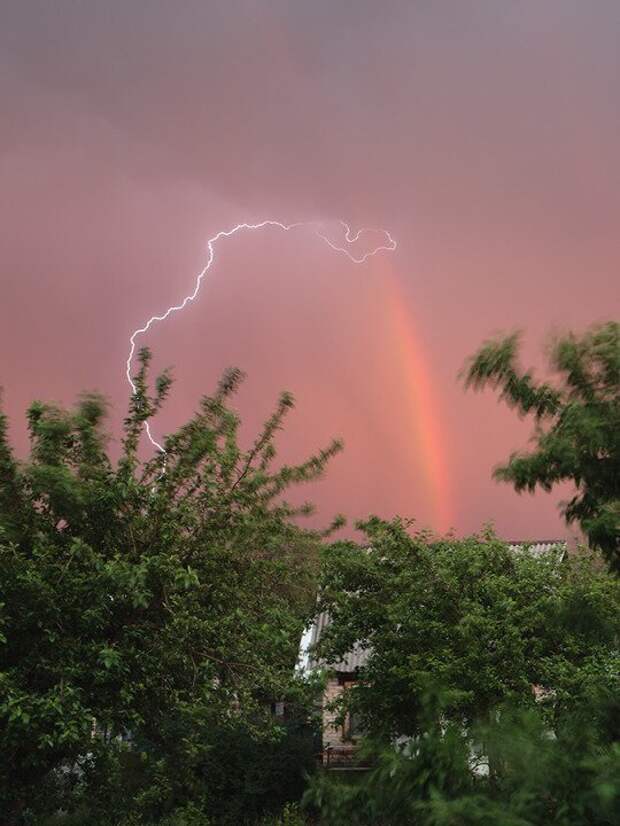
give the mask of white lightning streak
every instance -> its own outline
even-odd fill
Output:
[[[373,248],[360,257],[353,255],[349,248],[339,246],[331,241],[313,222],[298,222],[287,224],[274,220],[265,220],[255,224],[241,223],[228,230],[222,230],[208,240],[207,244],[208,254],[206,265],[198,274],[195,280],[193,291],[178,304],[171,306],[161,315],[154,315],[141,327],[133,331],[129,339],[130,348],[126,363],[126,376],[133,393],[136,393],[136,386],[131,375],[131,366],[136,347],[136,338],[148,332],[155,323],[164,321],[171,315],[184,309],[188,303],[193,302],[198,295],[203,279],[213,264],[215,257],[215,245],[220,239],[230,237],[243,230],[259,230],[266,227],[275,227],[287,232],[295,228],[305,226],[313,228],[316,235],[335,251],[343,253],[355,264],[361,264],[381,251],[394,251],[398,245],[387,230],[376,230],[362,227],[353,237],[349,225],[343,221],[339,222],[345,231],[345,240],[348,245],[356,243],[362,234],[367,232],[380,233],[385,239],[384,243]],[[145,421],[145,430],[152,445],[164,454],[164,448],[152,436],[148,420]]]

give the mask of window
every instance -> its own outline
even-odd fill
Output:
[[[353,711],[348,711],[344,719],[343,732],[343,741],[356,741],[363,733],[359,714]],[[349,691],[356,685],[356,680],[350,678],[340,681],[345,691]]]

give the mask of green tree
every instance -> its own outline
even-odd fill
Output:
[[[144,425],[161,407],[170,389],[170,376],[159,376],[153,397],[148,388],[149,351],[142,352],[118,463],[108,458],[103,424],[107,405],[98,395],[83,396],[72,412],[35,402],[28,413],[32,449],[27,462],[17,462],[10,448],[5,417],[0,417],[0,803],[3,823],[14,824],[63,808],[70,813],[77,799],[89,802],[88,822],[96,823],[97,811],[116,823],[132,812],[155,820],[192,801],[205,815],[222,804],[220,760],[228,742],[255,741],[258,755],[286,734],[269,712],[271,700],[288,700],[303,711],[308,688],[294,674],[300,634],[314,606],[322,533],[300,528],[296,517],[310,513],[310,506],[292,507],[283,498],[290,487],[318,478],[341,445],[336,441],[300,465],[275,467],[274,439],[294,401],[285,393],[250,449],[242,449],[238,441],[239,418],[228,405],[243,376],[236,370],[225,373],[214,396],[204,397],[190,421],[164,440],[164,452],[142,461],[138,444]]]
[[[536,382],[531,371],[523,371],[518,364],[519,335],[515,334],[486,343],[470,361],[464,372],[465,384],[479,390],[489,385],[500,392],[500,398],[524,416],[534,416],[533,449],[529,452],[512,454],[507,463],[496,468],[495,478],[512,483],[517,491],[534,491],[538,486],[547,492],[560,482],[573,482],[577,491],[572,499],[562,506],[567,523],[578,522],[593,547],[600,548],[611,568],[620,572],[620,323],[610,322],[592,329],[581,337],[571,334],[555,339],[550,350],[550,367],[557,376],[556,382]]]
[[[355,645],[365,646],[369,655],[345,701],[360,715],[368,734],[388,739],[419,734],[424,697],[432,687],[444,694],[443,718],[467,727],[487,718],[497,705],[508,701],[525,706],[534,704],[533,685],[553,689],[553,713],[559,713],[606,686],[616,691],[620,672],[617,642],[620,632],[620,581],[607,572],[598,571],[588,556],[560,561],[557,555],[534,556],[525,549],[517,552],[490,535],[459,540],[451,538],[436,542],[424,533],[409,535],[406,524],[372,519],[363,526],[370,546],[367,550],[349,542],[338,542],[326,550],[320,607],[331,615],[331,622],[319,640],[319,654],[333,664]]]
[[[368,547],[341,541],[326,549],[320,603],[332,620],[319,639],[317,655],[334,664],[356,644],[366,648],[367,658],[340,704],[360,716],[368,738],[361,746],[371,771],[352,782],[337,780],[328,772],[314,776],[305,799],[326,824],[415,824],[419,826],[549,826],[611,826],[620,817],[620,657],[617,644],[620,634],[620,581],[585,555],[564,559],[554,553],[537,557],[526,548],[512,549],[491,534],[438,541],[426,533],[410,534],[407,522],[370,519],[364,526]],[[548,690],[536,701],[533,686]]]

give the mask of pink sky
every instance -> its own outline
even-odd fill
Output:
[[[160,434],[183,421],[226,365],[240,365],[249,375],[236,404],[251,434],[283,387],[293,391],[299,404],[282,439],[282,457],[298,460],[337,434],[347,445],[323,483],[309,491],[326,522],[338,510],[355,519],[371,513],[417,517],[420,524],[470,533],[491,519],[505,538],[565,536],[553,496],[522,497],[491,480],[492,466],[526,443],[530,428],[488,395],[465,394],[456,377],[466,357],[493,332],[524,328],[527,363],[541,364],[541,349],[551,330],[578,328],[618,315],[620,242],[620,5],[614,0],[395,2],[316,0],[311,3],[273,2],[21,2],[6,0],[0,28],[0,219],[2,294],[0,305],[0,379],[16,445],[25,448],[24,409],[36,397],[69,403],[81,389],[97,387],[113,400],[110,429],[117,434],[128,397],[123,370],[131,330],[186,294],[206,261],[206,238],[240,221],[349,220],[353,226],[386,226],[400,243],[396,252],[355,267],[306,233],[241,236],[222,247],[197,303],[143,340],[155,350],[157,366],[174,365],[177,382],[170,404],[154,427]]]

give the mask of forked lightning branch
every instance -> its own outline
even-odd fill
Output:
[[[206,264],[196,277],[193,290],[178,303],[169,307],[162,314],[153,316],[131,334],[129,341],[130,347],[126,363],[126,376],[132,391],[136,393],[136,387],[131,374],[137,339],[147,333],[154,324],[164,321],[174,314],[181,311],[198,297],[203,280],[215,261],[215,252],[218,242],[244,231],[255,231],[270,227],[287,232],[297,229],[309,229],[332,249],[345,255],[354,264],[362,264],[371,257],[382,251],[395,251],[397,243],[387,230],[376,230],[369,228],[361,228],[353,235],[348,224],[343,221],[339,222],[343,230],[344,246],[339,245],[330,239],[323,229],[323,225],[310,222],[297,222],[288,224],[274,220],[264,220],[256,224],[242,223],[227,230],[220,231],[208,240],[207,245],[208,254]],[[381,234],[384,239],[383,243],[375,246],[361,256],[354,255],[353,245],[357,243],[363,235],[368,233]],[[153,438],[148,420],[145,424],[145,430],[151,444],[160,451],[165,452],[163,447]]]

